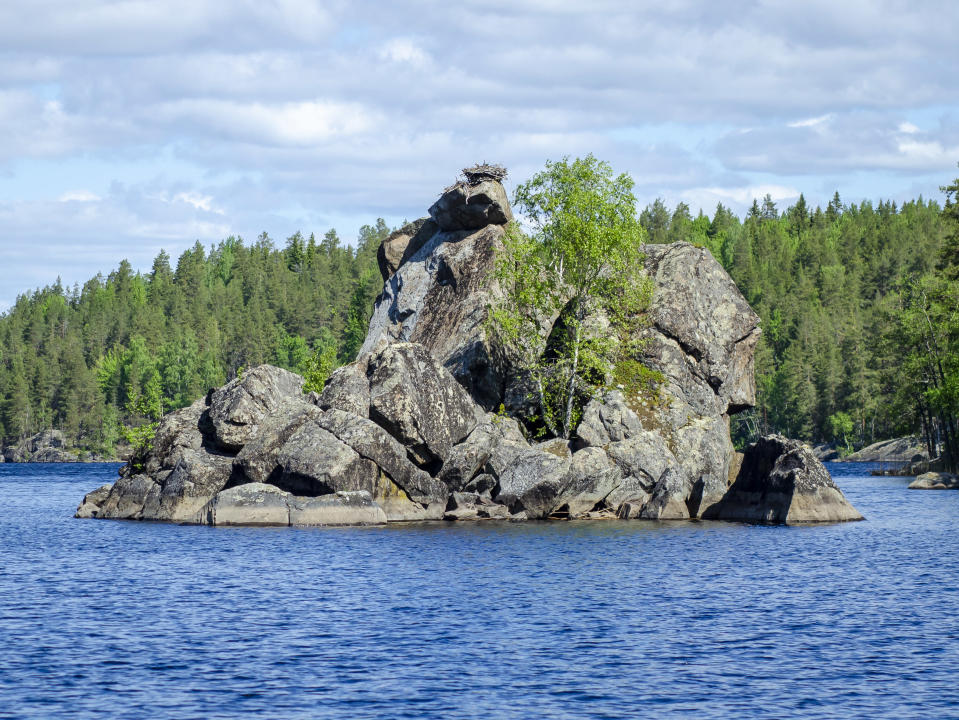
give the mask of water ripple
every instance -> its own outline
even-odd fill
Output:
[[[80,496],[114,475],[116,466],[0,466],[0,488],[6,501],[0,536],[5,551],[0,574],[0,718],[328,718],[630,718],[638,716],[709,718],[959,718],[954,668],[959,666],[959,572],[950,556],[959,525],[959,493],[906,491],[903,479],[868,477],[858,465],[833,465],[830,470],[868,522],[810,528],[786,528],[714,523],[567,523],[394,526],[370,529],[293,529],[207,528],[145,523],[76,521],[70,517]]]

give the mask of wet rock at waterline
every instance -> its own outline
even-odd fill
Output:
[[[907,488],[911,489],[940,490],[959,489],[959,476],[950,473],[942,472],[928,472],[918,476]]]
[[[708,519],[733,520],[764,523],[791,524],[852,521],[864,519],[845,498],[821,462],[816,458],[811,449],[800,442],[773,435],[761,439],[746,449],[738,475],[723,500],[706,511],[702,516]]]
[[[201,511],[197,519],[199,523],[220,526],[228,525],[261,526],[311,526],[372,525],[385,524],[387,520],[385,513],[372,499],[371,495],[366,491],[340,492],[312,497],[296,496],[275,486],[261,483],[251,483],[220,491]]]
[[[326,525],[438,520],[459,521],[612,518],[665,521],[704,517],[771,522],[797,522],[860,519],[822,470],[783,439],[766,439],[743,457],[736,454],[729,436],[729,417],[754,403],[753,352],[759,335],[758,320],[721,266],[706,251],[686,243],[647,247],[645,271],[656,285],[635,360],[662,375],[656,392],[622,386],[588,401],[577,433],[569,440],[534,441],[520,420],[490,411],[523,406],[530,415],[540,412],[520,369],[486,336],[488,308],[499,296],[494,263],[512,214],[501,184],[502,170],[485,166],[472,168],[429,209],[431,217],[408,225],[386,238],[377,258],[385,281],[357,361],[333,372],[321,393],[302,394],[303,378],[270,365],[257,366],[189,407],[170,413],[161,421],[152,449],[130,460],[116,483],[85,496],[77,517],[160,520],[201,524]],[[589,321],[608,326],[610,320],[598,314]]]

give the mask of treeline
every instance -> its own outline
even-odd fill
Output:
[[[19,297],[13,307],[0,318],[0,444],[9,445],[50,427],[61,429],[70,445],[100,453],[110,453],[127,428],[142,426],[167,411],[187,405],[248,367],[267,362],[304,373],[316,355],[334,346],[340,362],[350,361],[365,338],[370,310],[381,285],[375,251],[390,229],[382,221],[362,228],[354,248],[341,242],[333,229],[320,239],[296,233],[279,249],[265,233],[250,245],[233,236],[208,249],[198,243],[180,256],[174,268],[167,253],[161,251],[148,274],[135,273],[125,260],[107,277],[98,275],[79,287],[65,288],[56,284]]]
[[[802,194],[795,204],[780,211],[770,197],[755,203],[742,221],[720,204],[711,218],[701,213],[694,218],[684,203],[670,211],[660,200],[647,207],[640,218],[652,242],[687,240],[707,247],[728,271],[762,319],[763,335],[756,352],[757,408],[736,417],[735,433],[741,442],[772,431],[813,442],[834,442],[847,449],[890,437],[920,432],[936,454],[952,441],[959,393],[959,330],[957,323],[956,236],[959,220],[955,203],[956,186],[949,186],[945,206],[921,198],[898,206],[893,202],[844,204],[837,193],[825,208],[808,206]]]
[[[901,434],[921,433],[933,452],[959,453],[956,417],[959,413],[959,214],[956,183],[946,188],[945,205],[921,198],[901,205],[891,202],[844,204],[837,193],[826,207],[809,208],[802,195],[794,205],[781,210],[768,196],[741,219],[720,204],[712,215],[693,216],[684,203],[671,210],[658,200],[643,211],[640,220],[652,242],[690,241],[707,247],[729,272],[762,319],[763,335],[756,352],[757,408],[735,417],[734,432],[739,442],[770,432],[852,448]],[[382,286],[375,259],[377,246],[390,230],[382,220],[361,229],[355,248],[342,244],[333,230],[320,239],[295,234],[279,249],[265,234],[250,245],[231,237],[208,249],[198,244],[181,255],[173,268],[170,256],[160,253],[148,274],[135,273],[126,261],[107,277],[96,276],[81,287],[51,286],[22,296],[0,320],[0,444],[10,444],[50,427],[61,429],[72,446],[109,453],[127,428],[142,425],[159,414],[187,404],[251,366],[267,362],[305,373],[322,353],[324,363],[351,361],[364,338],[373,301]]]

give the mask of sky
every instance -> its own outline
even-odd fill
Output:
[[[0,312],[23,293],[61,279],[68,286],[113,269],[124,258],[146,272],[161,247],[175,257],[198,240],[207,246],[234,234],[251,241],[265,230],[280,247],[294,231],[322,233],[333,227],[349,243],[362,225],[383,217],[391,226],[420,217],[463,167],[485,161],[506,165],[511,189],[555,159],[593,154],[634,177],[640,209],[658,197],[712,214],[718,201],[740,213],[768,192],[783,210],[803,192],[808,203],[825,205],[837,190],[845,202],[942,198],[939,187],[959,175],[959,3],[891,0],[757,0],[570,3],[566,0],[396,1],[220,0],[0,0]]]

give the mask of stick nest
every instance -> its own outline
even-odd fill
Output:
[[[506,167],[484,163],[472,167],[463,169],[463,174],[469,184],[475,184],[485,179],[491,179],[500,182],[507,176],[507,172]]]

